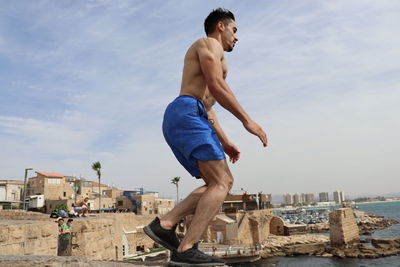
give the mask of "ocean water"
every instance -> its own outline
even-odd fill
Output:
[[[256,263],[248,264],[234,265],[240,267],[284,267],[288,266],[303,267],[320,267],[318,266],[327,267],[335,266],[346,267],[368,267],[372,266],[391,267],[400,267],[400,256],[394,256],[375,259],[348,259],[328,258],[324,258],[308,256],[298,256],[296,257],[274,257],[269,259],[265,259]],[[400,202],[377,202],[379,203],[358,204],[359,211],[360,210],[383,216],[387,218],[395,219],[400,222]],[[391,238],[400,238],[400,224],[397,224],[385,229],[375,231],[373,235],[368,237]]]

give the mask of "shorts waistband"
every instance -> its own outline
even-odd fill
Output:
[[[191,99],[196,101],[197,103],[198,111],[200,116],[207,115],[203,102],[199,99],[195,97],[188,95],[182,95],[178,96],[175,100],[182,99]]]

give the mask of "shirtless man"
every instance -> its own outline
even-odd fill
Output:
[[[75,212],[77,212],[79,216],[87,217],[85,216],[86,212],[88,212],[89,208],[88,202],[89,200],[88,196],[87,198],[86,196],[83,200],[78,202],[79,203],[73,204],[73,208]]]
[[[180,94],[167,108],[164,115],[163,128],[164,137],[178,160],[192,176],[203,179],[206,184],[195,190],[172,210],[161,218],[157,218],[143,230],[155,241],[172,251],[171,263],[182,266],[203,265],[224,265],[222,260],[205,254],[199,251],[196,244],[204,231],[223,203],[233,184],[233,178],[226,161],[224,152],[228,155],[231,162],[235,163],[240,158],[240,151],[227,137],[219,124],[215,113],[212,107],[216,101],[240,120],[247,131],[259,137],[264,147],[267,146],[267,136],[261,127],[251,119],[241,106],[225,81],[227,73],[227,63],[224,57],[224,51],[232,51],[238,39],[234,15],[230,11],[219,8],[210,13],[204,23],[207,38],[202,38],[196,41],[188,50],[185,57]],[[189,229],[181,242],[176,238],[175,229],[178,223],[184,216],[194,214]]]

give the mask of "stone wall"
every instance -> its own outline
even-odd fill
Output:
[[[1,210],[0,213],[0,220],[47,220],[49,219],[49,215],[41,213],[21,210]]]
[[[352,208],[342,208],[333,211],[329,213],[330,233],[330,241],[332,246],[344,246],[359,240],[359,230],[353,212]]]
[[[0,255],[57,255],[57,249],[58,233],[57,224],[52,221],[43,221],[21,220],[2,220],[0,223]]]
[[[270,223],[270,233],[276,235],[284,235],[284,221],[279,217],[275,216],[271,218]]]
[[[154,246],[154,242],[144,234],[143,227],[153,220],[155,216],[140,216],[130,213],[116,213],[114,214],[101,214],[91,215],[85,218],[75,218],[72,224],[72,248],[71,252],[72,256],[82,256],[94,260],[122,260],[124,251],[126,256],[136,253],[136,246],[144,246],[144,248],[150,248]],[[58,228],[54,220],[45,214],[30,212],[10,210],[0,210],[0,255],[57,255]]]
[[[239,222],[240,224],[238,230],[238,239],[240,244],[244,246],[252,246],[257,243],[261,243],[269,237],[270,233],[270,224],[269,222],[272,216],[270,210],[266,209],[262,210],[257,210],[246,212],[246,214],[241,218]]]

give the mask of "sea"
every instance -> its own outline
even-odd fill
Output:
[[[234,265],[238,267],[283,267],[287,266],[302,267],[320,267],[318,266],[326,267],[330,266],[341,267],[356,267],[360,266],[365,267],[373,266],[390,267],[400,267],[400,256],[383,257],[376,259],[356,259],[348,258],[344,259],[334,258],[325,258],[309,256],[297,256],[295,257],[275,257],[267,259],[254,263]],[[358,209],[364,211],[396,220],[400,222],[400,201],[396,202],[380,202],[361,204],[357,204]],[[362,236],[359,238],[400,238],[400,224],[396,224],[381,230],[376,230],[372,236]]]

